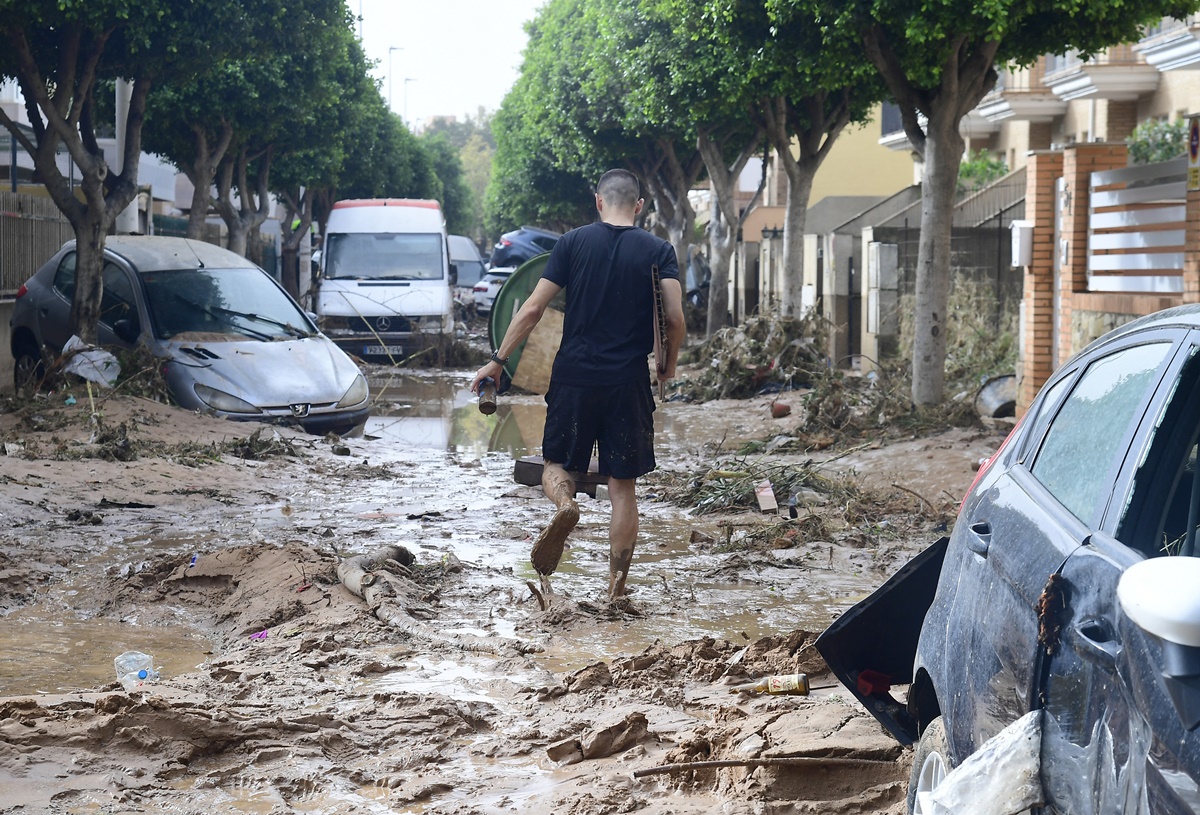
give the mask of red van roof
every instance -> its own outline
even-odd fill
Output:
[[[438,210],[440,206],[436,200],[418,199],[352,199],[335,202],[332,209],[348,208],[352,207],[399,206],[415,207]]]

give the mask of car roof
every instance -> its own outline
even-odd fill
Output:
[[[1173,327],[1200,328],[1200,303],[1177,306],[1152,313],[1113,329],[1088,345],[1080,354],[1094,347],[1112,342],[1139,331]]]
[[[508,235],[519,233],[523,231],[537,233],[549,237],[561,237],[561,233],[533,226],[523,225],[517,229],[505,234]]]
[[[147,236],[111,236],[106,239],[105,249],[126,261],[137,271],[164,271],[203,268],[254,268],[254,264],[245,258],[225,248],[197,240],[173,237]]]

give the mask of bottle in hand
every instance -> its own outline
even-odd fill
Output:
[[[731,687],[729,692],[753,695],[763,694],[774,695],[809,695],[810,689],[807,675],[802,673],[766,676],[754,682]]]
[[[490,415],[495,413],[497,408],[496,395],[496,383],[491,377],[487,377],[480,383],[478,391],[479,395],[479,401],[478,406],[481,413],[485,415]]]

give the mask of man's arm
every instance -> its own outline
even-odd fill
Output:
[[[561,289],[558,285],[543,278],[536,285],[534,290],[512,319],[500,344],[496,351],[497,356],[506,359],[525,341],[539,322],[545,310]],[[501,370],[499,363],[490,360],[476,374],[472,382],[471,391],[476,393],[482,380],[489,377],[498,382]]]
[[[673,378],[675,374],[678,357],[686,337],[686,327],[684,314],[682,306],[682,288],[678,279],[672,278],[661,279],[661,287],[667,326],[667,341],[666,370],[664,377],[668,379]]]

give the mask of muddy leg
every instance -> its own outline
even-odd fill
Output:
[[[566,538],[579,521],[579,510],[574,498],[575,486],[572,478],[560,464],[547,461],[543,467],[542,485],[544,492],[557,508],[551,521],[536,539],[531,552],[531,563],[541,576],[543,589],[548,591],[548,581],[544,578],[554,572],[561,558]]]
[[[610,477],[608,481],[611,506],[610,536],[610,580],[609,599],[614,600],[624,597],[626,581],[631,564],[639,526],[639,522],[635,488],[636,479],[618,479]]]

